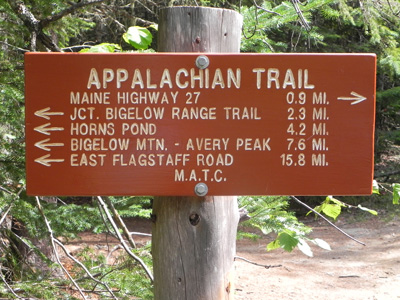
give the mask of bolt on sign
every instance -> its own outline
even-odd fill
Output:
[[[369,194],[372,192],[376,57],[372,54],[203,54],[184,53],[144,54],[76,54],[28,53],[25,57],[26,85],[26,135],[27,187],[29,195],[196,195],[356,195]]]

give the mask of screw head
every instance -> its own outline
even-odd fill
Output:
[[[197,184],[196,184],[195,188],[195,192],[197,196],[206,196],[208,192],[208,186],[204,183],[199,183]]]
[[[209,60],[207,56],[201,55],[196,58],[196,66],[200,69],[204,69],[208,67],[209,65]]]

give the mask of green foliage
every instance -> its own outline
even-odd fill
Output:
[[[359,205],[357,207],[361,210],[368,212],[371,214],[376,216],[377,215],[378,215],[377,211],[361,206],[361,204],[357,204]]]
[[[398,112],[400,111],[400,87],[396,87],[383,91],[378,91],[376,96],[377,116],[377,125],[379,129],[386,130],[396,130],[400,122],[400,116]]]
[[[289,197],[239,197],[239,206],[245,208],[248,212],[250,219],[242,223],[243,228],[250,227],[259,229],[263,234],[267,234],[271,232],[277,233],[277,238],[266,246],[268,251],[280,248],[290,252],[296,247],[306,255],[313,256],[312,251],[307,242],[307,240],[326,250],[330,250],[329,245],[321,239],[312,240],[306,236],[311,232],[311,228],[307,227],[297,219],[294,213],[287,211]],[[256,238],[260,236],[255,234],[239,232],[239,237],[245,237]]]
[[[241,13],[244,17],[244,38],[241,50],[245,52],[372,52],[378,54],[378,88],[382,91],[377,94],[377,125],[382,130],[387,130],[383,137],[394,144],[400,141],[399,132],[400,88],[396,87],[400,84],[400,34],[399,3],[382,1],[310,0],[299,6],[305,19],[312,28],[308,29],[299,22],[299,16],[291,1],[257,1],[263,8],[276,12],[273,14],[254,7],[254,1],[242,1]],[[1,211],[12,205],[11,215],[23,225],[31,237],[42,237],[49,234],[33,200],[22,193],[20,197],[14,197],[24,184],[24,100],[23,53],[33,46],[29,30],[10,7],[10,1],[0,0],[0,186],[10,191],[0,193],[0,207]],[[99,6],[88,6],[65,16],[43,28],[45,33],[53,38],[61,49],[76,45],[84,48],[88,44],[97,44],[85,52],[113,52],[122,51],[121,38],[134,49],[146,49],[151,45],[153,37],[147,28],[135,26],[150,14],[156,22],[154,12],[136,10],[131,0],[105,1]],[[268,245],[268,250],[280,248],[290,251],[297,247],[305,254],[311,256],[310,242],[329,251],[329,245],[320,239],[308,240],[307,235],[311,230],[296,219],[293,213],[288,212],[288,197],[240,197],[240,205],[246,208],[252,218],[242,225],[259,229],[264,234],[271,232],[277,233],[277,239]],[[129,257],[120,256],[114,266],[107,264],[105,256],[97,255],[86,249],[79,257],[87,267],[96,272],[112,287],[119,290],[117,295],[123,299],[138,297],[142,299],[152,299],[150,283],[142,270]],[[74,239],[79,232],[90,230],[98,233],[107,230],[108,223],[103,223],[102,216],[94,204],[89,201],[83,204],[42,203],[46,215],[49,219],[55,235]],[[41,281],[21,266],[22,259],[10,251],[6,252],[1,248],[0,263],[14,268],[24,280],[12,286],[21,290],[25,296],[43,299],[74,299],[62,289],[67,283],[57,280]],[[124,197],[110,197],[122,217],[148,217],[151,210],[150,198]],[[25,4],[40,21],[53,16],[78,2],[59,0],[24,0]],[[335,220],[343,208],[350,206],[332,197],[327,197],[317,209]],[[205,5],[219,7],[229,7],[233,1],[184,0],[161,3],[165,5],[172,3],[186,5]],[[400,184],[393,183],[393,204],[400,204]],[[151,258],[148,247],[136,251],[149,265]],[[21,240],[41,256],[37,249],[26,237]],[[93,288],[93,281],[82,279],[83,284],[88,290]],[[11,298],[11,294],[1,287],[0,297]],[[75,273],[83,279],[87,276],[77,267]],[[238,236],[258,237],[254,234],[242,232]],[[357,205],[359,209],[375,214],[373,210]],[[47,51],[43,45],[38,45],[37,50]]]
[[[122,38],[123,36],[124,41],[134,47],[135,49],[144,50],[148,48],[151,45],[153,37],[150,31],[147,29],[143,27],[137,26],[133,26],[128,28],[127,32],[123,34]]]
[[[393,192],[393,204],[397,204],[398,206],[400,199],[400,183],[394,183],[392,184]]]
[[[118,211],[121,217],[130,218],[136,217],[145,218],[149,218],[152,210],[151,198],[147,197],[110,197],[113,204]]]
[[[364,207],[359,204],[358,206],[355,206],[347,204],[337,199],[332,196],[327,196],[323,202],[318,206],[314,208],[315,211],[319,213],[323,213],[334,220],[338,219],[337,218],[341,213],[343,207],[352,208],[357,208],[364,211],[376,216],[378,213],[374,210]],[[313,212],[311,210],[307,215]]]
[[[327,196],[324,202],[320,205],[313,209],[319,213],[323,213],[332,218],[335,220],[339,216],[341,212],[341,208],[346,206],[343,203],[336,199],[331,196]],[[308,214],[311,213],[310,211]]]
[[[300,235],[293,231],[287,230],[282,230],[278,235],[276,239],[267,245],[267,251],[276,250],[274,249],[282,248],[286,251],[289,252],[293,251],[296,247],[304,254],[310,257],[313,257],[313,252],[311,248],[308,243],[308,241],[319,247],[325,250],[330,251],[331,249],[328,243],[321,239],[307,239],[304,235]]]
[[[56,203],[48,203],[42,200],[42,206],[46,215],[51,221],[52,230],[56,236],[62,236],[68,238],[76,238],[78,233],[86,231],[91,231],[95,233],[107,232],[107,228],[111,228],[110,224],[104,223],[101,215],[96,205],[90,202],[85,204],[78,205],[73,203],[67,205],[63,204],[59,201]],[[11,212],[13,216],[23,223],[31,237],[42,237],[48,234],[46,231],[38,231],[37,228],[46,228],[42,218],[38,212],[34,199],[32,197],[15,199],[13,208]],[[144,197],[110,197],[115,207],[118,211],[121,217],[136,217],[149,218],[151,211],[151,199]]]
[[[148,49],[151,44],[153,40],[153,37],[150,31],[146,28],[138,26],[128,27],[128,30],[124,33],[122,37],[125,42],[133,47],[137,50],[144,50]],[[84,53],[108,53],[121,52],[122,48],[120,45],[111,43],[102,43],[100,44],[83,49],[79,52]],[[156,28],[155,25],[151,27]]]
[[[95,24],[94,22],[89,22],[84,19],[77,16],[72,16],[68,15],[58,21],[54,22],[50,26],[46,28],[45,32],[50,35],[57,33],[57,37],[60,48],[64,48],[69,46],[71,39],[75,39],[80,35],[94,28]]]
[[[289,230],[304,235],[310,232],[312,230],[305,226],[295,217],[294,213],[288,211],[288,197],[259,196],[259,197],[246,196],[246,197],[238,197],[239,206],[245,208],[248,212],[248,214],[251,218],[241,224],[246,227],[258,228],[263,234],[267,234],[271,232],[280,232],[285,230]]]
[[[282,248],[287,251],[290,252],[298,245],[299,241],[299,239],[294,231],[286,230],[284,230],[280,232],[275,240],[267,245],[267,250],[270,251],[278,248]]]
[[[152,288],[152,284],[138,264],[125,254],[115,257],[115,264],[107,263],[106,257],[99,255],[93,248],[85,247],[78,255],[79,260],[89,269],[89,271],[95,270],[97,274],[101,274],[102,282],[106,283],[112,290],[117,291],[115,294],[122,299],[131,299],[136,297],[140,299],[147,300],[153,299]],[[144,247],[134,250],[135,254],[140,256],[149,267],[152,263],[149,245]],[[95,283],[88,278],[80,281],[81,286],[89,290],[93,289]],[[77,266],[76,266],[74,271],[78,277],[84,278],[87,277],[85,272]],[[101,299],[107,299],[110,297],[106,297],[106,291]]]
[[[369,52],[378,54],[378,87],[383,90],[393,87],[393,81],[399,83],[400,75],[400,46],[399,42],[400,18],[398,18],[399,6],[397,2],[378,2],[371,0],[360,2],[341,0],[309,0],[299,7],[306,22],[310,25],[310,30],[301,24],[299,16],[291,2],[279,0],[275,1],[258,1],[259,5],[273,13],[256,8],[250,4],[241,8],[241,12],[244,17],[244,38],[242,42],[242,52],[249,52]]]
[[[122,50],[120,45],[116,44],[108,43],[103,43],[96,45],[89,48],[82,49],[80,52],[83,53],[113,53]]]
[[[373,180],[373,188],[372,193],[375,194],[380,194],[379,187],[379,185],[377,181],[375,180]]]
[[[19,185],[19,180],[23,178],[24,170],[24,145],[24,105],[23,82],[22,71],[17,69],[9,63],[2,66],[7,69],[8,76],[4,76],[4,72],[0,72],[0,182],[6,183],[11,188]],[[0,54],[0,59],[5,56]]]
[[[64,286],[67,282],[60,282],[52,280],[38,280],[32,281],[28,280],[24,280],[15,284],[13,287],[26,297],[25,299],[34,299],[53,300],[57,300],[61,299],[65,300],[70,299],[77,299],[69,294],[62,288],[60,288],[60,285]],[[10,291],[4,288],[0,288],[0,297],[6,299],[14,299],[14,298]]]

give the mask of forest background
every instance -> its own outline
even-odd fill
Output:
[[[376,203],[398,203],[400,192],[400,41],[400,2],[396,0],[367,0],[251,1],[222,1],[96,0],[0,0],[0,269],[0,297],[11,298],[67,299],[87,293],[106,298],[135,298],[152,299],[151,257],[149,244],[139,249],[123,227],[123,218],[149,218],[151,213],[151,197],[70,198],[47,198],[27,197],[25,191],[24,83],[24,53],[31,51],[54,51],[58,52],[99,51],[103,52],[128,51],[157,51],[157,26],[159,9],[176,5],[206,6],[234,9],[243,15],[244,21],[241,51],[264,53],[284,52],[355,53],[377,53],[377,99],[375,153],[375,191],[382,193],[368,198],[313,198],[301,199],[335,220],[342,209],[353,209],[366,202],[373,210]],[[245,225],[259,228],[264,234],[273,231],[277,234],[276,246],[290,250],[305,243],[310,229],[303,225],[289,208],[290,197],[241,197],[238,202],[251,218]],[[70,258],[73,264],[68,268],[60,267],[55,249],[63,252],[63,242],[75,238],[83,231],[106,232],[120,240],[127,252],[111,265],[107,264],[105,256],[87,249]],[[141,31],[142,38],[138,43],[132,42],[136,36],[129,36],[129,32],[134,35]],[[252,234],[240,232],[239,236],[255,237]]]

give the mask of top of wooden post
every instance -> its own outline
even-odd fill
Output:
[[[240,43],[242,23],[242,17],[238,12],[231,10],[217,8],[201,7],[171,7],[160,10],[159,32],[158,38],[159,52],[214,52],[223,53],[225,52],[236,53],[240,52]]]

